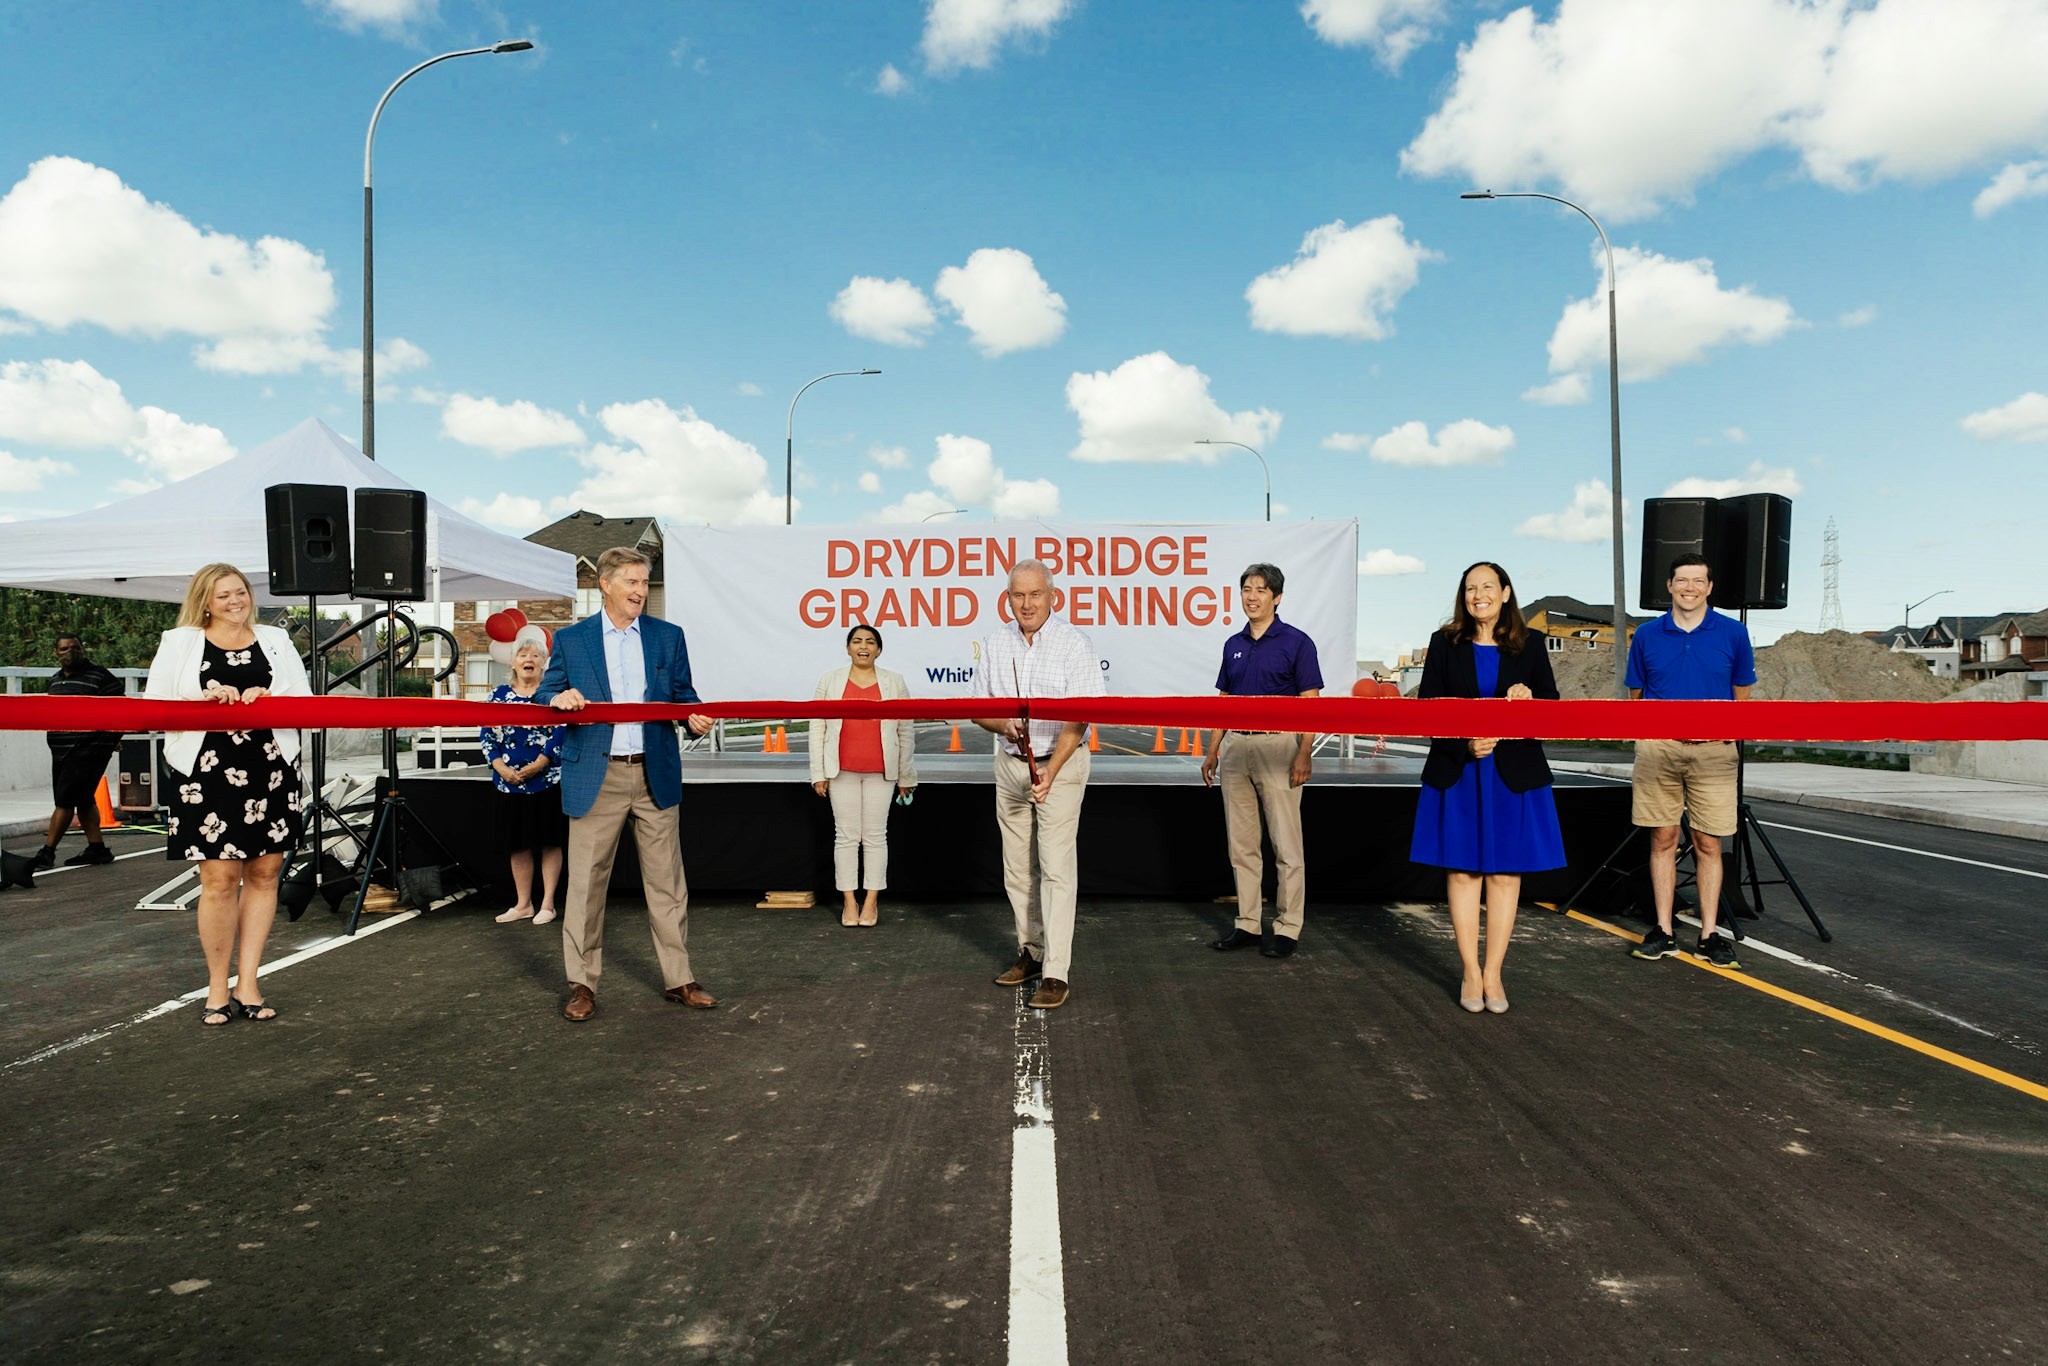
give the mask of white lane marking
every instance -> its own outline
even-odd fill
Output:
[[[6,1072],[51,1058],[107,1037],[122,1028],[144,1023],[206,998],[209,989],[201,987],[128,1018],[44,1048],[0,1066],[0,1072]],[[410,910],[381,918],[351,937],[338,934],[316,942],[284,958],[263,966],[259,971],[267,975],[310,959],[352,942],[358,942],[395,925],[419,917],[420,911]],[[228,980],[231,992],[239,980],[236,974]]]
[[[38,880],[55,874],[82,871],[87,867],[108,865],[60,865],[47,869],[37,869],[35,875]],[[166,851],[164,846],[117,855],[112,861],[118,862],[154,854],[160,856]]]
[[[1745,948],[1753,948],[1767,955],[1810,970],[1852,981],[1860,980],[1838,969],[1765,942],[1750,934],[1745,934],[1740,943]],[[1694,915],[1681,913],[1677,916],[1678,920],[1698,928],[1702,926],[1700,920]]]
[[[2048,880],[2048,873],[1960,857],[1927,850],[1775,822],[1758,822],[1773,829],[1780,829],[1895,851],[2038,879]]]
[[[1024,1007],[1020,994],[1016,1025],[1016,1059],[1012,1169],[1011,1248],[1008,1329],[1008,1361],[1014,1366],[1064,1366],[1068,1359],[1056,1163],[1050,1092],[1049,1045],[1045,1012]]]

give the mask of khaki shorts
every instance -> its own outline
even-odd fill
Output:
[[[1636,743],[1632,780],[1632,821],[1637,827],[1673,827],[1688,813],[1695,833],[1727,837],[1737,831],[1737,747],[1732,741],[1690,743],[1647,739]]]

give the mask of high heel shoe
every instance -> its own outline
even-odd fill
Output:
[[[859,924],[857,908],[847,907],[842,909],[840,922],[843,927],[855,927]]]
[[[1503,995],[1497,997],[1488,992],[1484,997],[1483,1006],[1486,1011],[1497,1014],[1506,1013],[1509,1009],[1509,1000]]]
[[[878,923],[878,906],[864,906],[859,914],[858,924],[863,927],[875,927]]]
[[[1482,996],[1464,996],[1461,983],[1461,993],[1459,999],[1459,1003],[1464,1010],[1471,1013],[1482,1013],[1486,1007]]]

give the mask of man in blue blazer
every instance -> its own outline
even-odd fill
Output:
[[[562,1013],[574,1023],[594,1016],[609,881],[621,832],[629,819],[634,827],[649,919],[670,1002],[707,1010],[717,1003],[692,975],[687,946],[687,888],[679,845],[680,753],[674,722],[570,725],[563,748],[562,801],[569,820],[568,881],[563,922],[564,961],[571,992]],[[596,702],[697,703],[683,630],[671,623],[643,614],[649,587],[650,559],[636,549],[612,548],[598,557],[597,570],[603,610],[558,632],[536,699],[570,713]],[[698,736],[710,731],[712,718],[691,713],[686,722]]]

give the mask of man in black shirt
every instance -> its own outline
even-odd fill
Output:
[[[53,867],[58,844],[76,814],[87,838],[87,848],[64,862],[69,866],[112,863],[115,858],[104,842],[96,800],[97,788],[122,737],[119,732],[50,732],[46,738],[51,752],[54,807],[44,845],[33,860],[38,869]],[[56,639],[56,651],[60,667],[48,681],[47,691],[50,696],[122,696],[125,690],[120,680],[107,669],[90,661],[78,634],[65,632]]]

